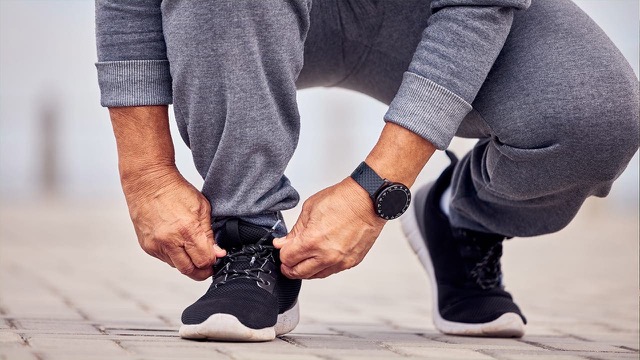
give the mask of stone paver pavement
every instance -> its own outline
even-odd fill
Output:
[[[179,339],[177,335],[181,310],[204,292],[209,283],[196,283],[143,253],[138,247],[123,204],[98,205],[53,203],[33,205],[4,204],[0,212],[0,359],[296,359],[514,359],[639,359],[638,270],[638,213],[623,216],[609,213],[599,201],[592,201],[570,227],[556,234],[533,239],[516,239],[505,244],[505,282],[530,320],[527,335],[522,339],[488,339],[445,336],[437,332],[431,323],[430,298],[426,277],[406,243],[396,222],[389,224],[365,261],[358,267],[325,280],[304,282],[301,298],[302,321],[294,332],[272,342],[252,344],[196,342]],[[293,213],[287,219],[293,224]]]

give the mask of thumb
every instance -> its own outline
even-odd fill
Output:
[[[273,246],[278,249],[281,249],[292,237],[292,232],[290,232],[284,237],[278,238],[274,238],[273,241]]]
[[[284,237],[278,238],[274,238],[273,242],[274,248],[281,249],[288,242],[294,239],[300,233],[301,233],[305,225],[308,221],[309,214],[307,210],[304,205],[302,210],[296,222],[289,233]]]
[[[302,225],[300,218],[297,221],[294,225],[292,229],[286,236],[279,238],[274,238],[273,243],[274,247],[278,249],[280,249],[296,237],[301,230],[302,229],[300,229]]]
[[[220,258],[226,256],[226,250],[222,249],[219,245],[215,244],[214,245],[214,252],[216,256],[216,258]]]

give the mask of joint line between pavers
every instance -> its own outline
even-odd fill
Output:
[[[21,339],[25,346],[30,347],[31,347],[31,345],[28,338],[25,334],[19,333],[18,334],[18,335]]]
[[[36,274],[29,270],[18,266],[13,263],[10,267],[11,270],[15,272],[20,272],[24,275],[33,279],[48,291],[55,296],[61,299],[64,304],[76,312],[85,320],[90,320],[90,317],[79,308],[71,299],[66,296],[57,288],[53,285],[49,283],[46,279],[41,276]]]
[[[314,354],[312,355],[322,360],[339,360],[341,359],[328,355],[318,354]]]
[[[218,348],[213,349],[220,354],[225,356],[229,359],[233,360],[237,360],[237,358],[230,353],[226,351],[224,351]]]
[[[15,322],[17,320],[14,318],[5,318],[5,321],[10,328],[10,329],[17,330],[18,330],[18,327]]]
[[[116,339],[112,340],[110,340],[114,343],[120,348],[128,354],[134,355],[136,354],[132,351],[123,346],[119,340],[114,340]]]
[[[389,351],[395,354],[405,357],[410,357],[411,355],[396,348],[389,344],[387,344],[383,342],[376,342],[376,344],[384,349]]]
[[[623,345],[619,346],[615,346],[620,348],[622,348],[620,349],[631,351],[636,353],[640,353],[640,350],[638,349],[633,348],[626,346]]]
[[[302,348],[306,348],[306,346],[287,336],[280,336],[279,339],[287,343],[296,347]]]
[[[151,307],[144,302],[138,299],[130,293],[111,282],[107,280],[104,282],[114,293],[122,298],[122,299],[133,302],[137,306],[143,311],[159,319],[167,325],[173,326],[174,325],[166,316],[156,314],[152,311]]]
[[[93,327],[99,332],[103,335],[108,335],[108,334],[103,326],[99,324],[91,324],[92,328]]]
[[[545,350],[552,351],[566,351],[566,350],[547,345],[532,341],[531,341],[519,339],[516,341],[531,345]]]
[[[341,330],[334,327],[328,327],[328,330],[336,332],[339,335],[346,336],[344,337],[355,339],[363,339],[364,337],[359,336],[355,334],[351,333],[347,331]]]
[[[572,352],[577,350],[570,350],[558,348],[551,346],[542,344],[537,342],[524,340],[518,340],[518,341],[547,350],[553,351],[564,352]],[[591,351],[587,350],[581,350],[585,352],[590,352],[596,354],[619,354],[624,353],[626,352],[612,351],[601,351],[595,350]],[[631,351],[633,352],[637,352],[639,351],[633,350]],[[618,348],[622,348],[619,345]],[[628,349],[623,349],[626,350]]]

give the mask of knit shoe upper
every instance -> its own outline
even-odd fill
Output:
[[[446,214],[440,208],[440,197],[450,185],[453,171],[458,159],[449,153],[452,163],[431,187],[422,189],[422,194],[418,193],[416,197],[416,216],[422,240],[426,244],[437,285],[437,306],[439,314],[449,326],[456,327],[451,323],[466,324],[482,324],[491,322],[508,313],[518,314],[525,324],[526,319],[503,285],[500,261],[502,253],[502,243],[505,237],[501,235],[485,233],[452,227]],[[472,331],[468,331],[468,335],[476,335]],[[511,336],[520,336],[517,331]]]
[[[200,324],[215,314],[229,314],[235,316],[245,327],[259,329],[275,326],[278,316],[291,308],[295,305],[301,284],[301,280],[291,280],[281,274],[278,252],[272,245],[272,230],[253,225],[236,219],[229,219],[216,240],[219,246],[227,250],[227,256],[219,259],[214,266],[214,274],[212,283],[207,292],[193,304],[185,309],[182,315],[182,321],[184,325]]]

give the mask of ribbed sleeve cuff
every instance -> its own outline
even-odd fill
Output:
[[[96,63],[99,84],[101,92],[101,105],[107,107],[132,106],[157,105],[166,105],[172,103],[172,83],[168,60],[129,60],[127,61],[109,61]]]
[[[426,78],[410,72],[405,72],[402,83],[385,116],[385,120],[399,125],[419,135],[432,143],[436,148],[443,150],[448,147],[464,117],[472,110],[472,106],[460,97],[445,88]]]

